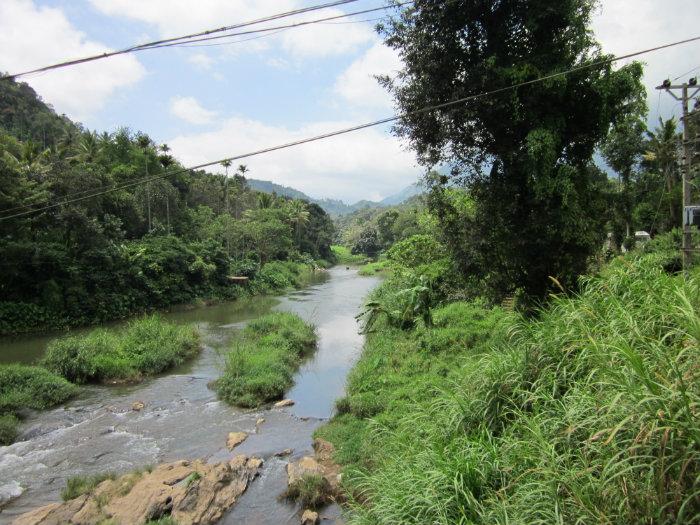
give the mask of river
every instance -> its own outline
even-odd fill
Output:
[[[134,386],[85,386],[80,396],[60,408],[31,414],[23,422],[21,440],[8,447],[0,447],[0,488],[21,485],[25,492],[0,511],[0,523],[8,523],[15,516],[41,505],[60,500],[60,492],[69,476],[110,472],[121,473],[145,466],[182,459],[204,458],[213,463],[232,457],[225,445],[228,432],[243,431],[251,435],[234,451],[265,458],[263,470],[234,508],[219,522],[225,524],[277,525],[299,523],[299,507],[278,499],[286,486],[286,463],[312,453],[312,432],[332,415],[335,399],[342,396],[347,374],[359,355],[363,342],[354,318],[366,296],[379,280],[374,277],[360,277],[354,269],[335,267],[326,272],[317,274],[308,286],[278,298],[262,297],[163,314],[167,319],[182,324],[195,323],[201,331],[204,347],[200,356],[183,367]],[[233,408],[219,401],[207,385],[220,375],[222,356],[232,336],[249,320],[275,310],[294,312],[315,325],[319,338],[317,352],[302,365],[295,378],[295,384],[285,396],[296,401],[294,406],[283,409],[245,411]],[[0,342],[0,362],[34,360],[43,353],[49,336],[35,336]],[[340,510],[332,505],[320,513],[331,525],[337,518]],[[278,458],[273,454],[290,447],[294,452],[289,458]],[[130,408],[134,401],[142,401],[146,408],[138,413]],[[262,417],[266,421],[256,429],[256,420]]]

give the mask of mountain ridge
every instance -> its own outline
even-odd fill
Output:
[[[282,185],[270,181],[248,178],[247,182],[252,189],[268,193],[274,193],[291,198],[302,199],[317,204],[328,213],[333,216],[339,216],[351,214],[359,209],[385,207],[400,204],[414,196],[422,193],[423,191],[421,184],[417,182],[410,185],[404,188],[400,191],[385,198],[379,201],[361,200],[352,204],[348,204],[340,199],[333,199],[329,198],[317,199],[310,197],[301,191],[291,187]]]

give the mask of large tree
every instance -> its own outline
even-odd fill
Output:
[[[450,107],[414,113],[400,120],[395,131],[409,140],[423,165],[449,165],[451,183],[467,185],[476,205],[464,226],[472,246],[458,252],[471,254],[470,260],[459,261],[464,271],[484,276],[495,297],[521,290],[531,297],[544,297],[553,276],[565,285],[572,285],[603,236],[599,172],[591,167],[591,157],[614,123],[637,105],[642,92],[640,64],[632,64],[615,70],[609,62],[513,89],[506,88],[605,59],[589,28],[594,0],[417,0],[381,29],[388,45],[397,50],[405,66],[396,79],[382,79],[404,113],[495,90],[503,91]]]

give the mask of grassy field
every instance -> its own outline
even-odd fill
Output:
[[[50,343],[42,363],[47,369],[75,383],[122,381],[137,381],[146,376],[155,375],[180,364],[198,354],[201,349],[198,332],[191,327],[177,325],[167,322],[155,314],[131,321],[122,329],[97,329],[84,336],[75,336],[58,339]]]
[[[250,322],[235,341],[231,349],[226,356],[226,364],[222,375],[216,382],[216,390],[219,397],[231,404],[244,407],[257,407],[264,403],[281,398],[284,393],[293,383],[293,376],[303,358],[314,350],[317,339],[314,328],[296,315],[289,313],[272,313]]]
[[[365,352],[350,376],[347,397],[338,402],[338,415],[317,433],[337,445],[337,458],[345,467],[344,484],[349,494],[352,524],[513,524],[599,524],[667,524],[700,522],[700,429],[697,418],[700,405],[700,277],[687,280],[663,272],[664,261],[653,254],[637,260],[617,259],[597,277],[588,279],[579,296],[555,298],[536,318],[528,320],[477,304],[455,303],[434,312],[435,328],[404,331],[382,327],[368,337]]]
[[[15,364],[0,365],[0,444],[6,445],[12,443],[17,435],[17,427],[19,423],[18,413],[23,409],[33,409],[37,410],[46,409],[62,403],[77,394],[77,387],[64,379],[40,367]]]

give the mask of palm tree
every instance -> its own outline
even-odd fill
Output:
[[[675,186],[679,181],[678,172],[675,168],[676,159],[681,136],[677,131],[677,120],[673,117],[665,121],[660,116],[659,121],[659,125],[653,132],[647,132],[648,140],[648,147],[644,156],[644,160],[653,164],[657,167],[665,182],[666,186],[666,190],[670,197]],[[673,199],[669,199],[669,215],[672,225],[678,225],[677,208],[674,204]]]
[[[258,195],[258,207],[261,209],[267,209],[272,207],[274,203],[274,198],[271,194],[267,193],[260,192]]]
[[[148,179],[149,174],[148,169],[148,151],[151,146],[151,139],[147,135],[143,134],[139,134],[137,137],[137,143],[139,147],[143,150],[144,154],[146,175],[146,179]],[[152,221],[150,201],[150,181],[147,181],[145,185],[147,206],[148,226],[148,232],[151,232],[152,228]]]
[[[221,164],[225,169],[225,175],[224,198],[224,206],[227,213],[229,213],[229,204],[228,185],[229,179],[228,170],[232,163],[231,161],[227,159],[221,162]]]
[[[310,214],[306,204],[300,200],[291,200],[288,205],[287,210],[290,222],[295,226],[295,230],[297,246],[299,246],[302,227],[309,223]]]

